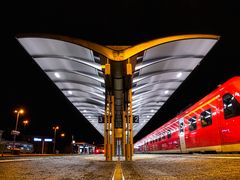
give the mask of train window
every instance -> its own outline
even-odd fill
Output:
[[[202,112],[200,115],[201,123],[202,127],[208,126],[212,124],[212,116],[211,109],[207,109],[207,110]]]
[[[183,133],[184,131],[184,126],[183,122],[180,122],[180,133]]]
[[[197,129],[196,116],[193,117],[188,120],[189,126],[189,130],[192,131]]]
[[[167,130],[167,137],[170,138],[171,138],[171,130]]]
[[[224,118],[227,119],[240,115],[240,106],[239,102],[230,94],[228,93],[223,96],[224,113]]]
[[[166,137],[165,136],[165,132],[162,133],[162,138],[160,139],[164,140]]]

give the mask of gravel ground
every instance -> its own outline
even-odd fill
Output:
[[[18,161],[12,162],[4,162],[0,163],[0,180],[42,180],[40,179],[49,180],[69,180],[73,179],[90,180],[110,180],[113,174],[115,166],[115,162],[108,162],[104,161],[104,156],[94,156],[96,157],[88,156],[66,156],[64,157],[43,157],[41,158],[37,157],[33,158],[29,158],[23,157],[28,160],[21,161],[19,158]]]
[[[133,156],[133,161],[127,162],[121,158],[121,164],[125,180],[179,180],[177,179],[184,180],[240,180],[240,154],[202,154],[170,155],[155,155],[138,155]],[[111,180],[114,172],[117,158],[113,159],[116,161],[107,162],[103,155],[79,155],[77,156],[41,157],[7,157],[0,158],[0,180],[69,180],[73,179],[88,180]]]
[[[193,154],[195,155],[135,155],[133,162],[122,162],[122,167],[125,179],[128,180],[156,180],[154,179],[172,180],[180,179],[187,180],[240,180],[240,155],[203,155]]]

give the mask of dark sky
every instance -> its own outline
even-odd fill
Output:
[[[73,134],[77,140],[91,142],[103,142],[103,138],[64,96],[17,42],[15,36],[22,33],[41,33],[65,35],[84,39],[105,45],[132,45],[157,38],[173,35],[183,34],[200,33],[216,34],[221,36],[219,41],[200,64],[152,119],[134,139],[137,140],[155,129],[178,113],[187,106],[195,102],[216,88],[218,84],[222,83],[232,76],[240,75],[240,39],[239,35],[240,9],[234,2],[226,1],[193,1],[189,0],[179,1],[159,1],[156,5],[156,0],[140,1],[135,0],[129,1],[124,0],[117,3],[113,1],[109,2],[105,1],[48,1],[30,2],[32,3],[15,2],[6,6],[5,12],[2,16],[3,20],[1,26],[1,68],[0,75],[1,79],[0,108],[0,128],[8,132],[14,128],[16,116],[13,112],[15,108],[22,106],[26,109],[26,114],[19,119],[29,118],[30,123],[23,133],[27,134],[53,136],[52,126],[56,124],[60,125],[62,131],[66,132],[69,137]],[[19,123],[19,129],[23,128]]]

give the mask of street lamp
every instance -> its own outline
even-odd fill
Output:
[[[16,135],[20,134],[19,133],[17,130],[19,118],[19,115],[24,113],[24,110],[22,109],[18,109],[20,110],[16,110],[13,112],[17,114],[16,118],[16,122],[14,131],[12,131],[13,136],[14,134],[13,146],[13,150],[15,150]]]
[[[29,124],[29,120],[24,120],[23,122],[24,126],[24,130],[26,126],[27,125]]]
[[[63,139],[65,137],[65,133],[61,133],[60,135]]]
[[[26,137],[27,137],[25,133],[26,133],[26,125],[30,124],[29,123],[29,120],[26,119],[22,121],[24,128],[23,126],[24,134],[25,134],[24,138],[26,141]]]
[[[54,140],[53,149],[53,153],[55,153],[56,139],[56,132],[59,128],[59,126],[55,126],[53,127],[54,133]]]

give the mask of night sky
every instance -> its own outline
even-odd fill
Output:
[[[43,33],[64,35],[84,39],[104,45],[133,45],[157,38],[173,35],[199,33],[216,34],[222,37],[192,73],[169,99],[166,103],[134,139],[138,140],[178,114],[181,110],[203,97],[232,76],[240,75],[240,39],[239,35],[240,9],[234,2],[226,1],[225,2],[193,1],[188,0],[182,1],[161,1],[157,4],[154,0],[142,1],[134,0],[130,2],[125,0],[120,3],[101,1],[92,2],[88,1],[79,3],[69,1],[53,2],[43,1],[27,3],[19,2],[6,6],[6,13],[2,15],[3,21],[1,25],[1,68],[0,75],[1,79],[0,98],[0,130],[5,130],[4,137],[10,139],[9,132],[15,127],[16,116],[13,112],[15,108],[22,107],[27,111],[19,120],[19,128],[22,133],[30,135],[40,135],[52,137],[53,133],[52,126],[57,125],[61,126],[59,132],[65,132],[69,140],[73,134],[76,141],[103,143],[103,138],[94,128],[65,97],[47,76],[43,72],[16,40],[14,36],[24,33]],[[29,118],[30,124],[23,129],[22,120]]]

